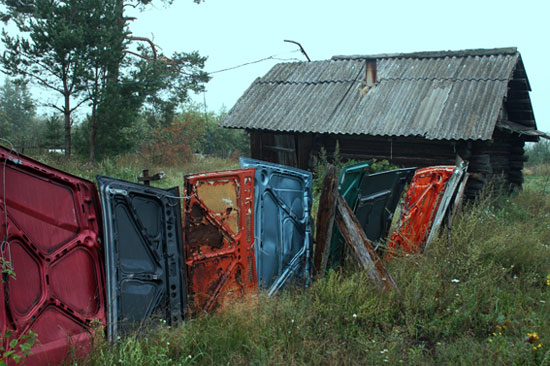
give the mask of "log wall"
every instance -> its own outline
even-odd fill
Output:
[[[495,187],[520,188],[523,182],[522,168],[527,157],[524,153],[525,140],[522,136],[502,130],[496,129],[491,141],[475,141],[467,140],[453,141],[433,140],[411,137],[389,137],[321,134],[278,134],[268,131],[250,131],[252,158],[293,166],[308,170],[313,170],[313,157],[318,155],[323,147],[326,151],[330,161],[333,157],[338,142],[341,160],[387,160],[401,167],[422,167],[438,165],[455,165],[458,157],[468,160],[470,177],[465,193],[468,198],[474,198],[488,182],[495,182]],[[284,146],[279,146],[276,141],[285,141]]]

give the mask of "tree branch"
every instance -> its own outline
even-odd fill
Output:
[[[64,109],[53,104],[49,104],[49,106],[55,109],[56,109],[62,113],[66,112],[64,110]]]
[[[19,73],[24,75],[35,79],[41,84],[45,87],[53,90],[62,94],[64,94],[63,90],[57,88],[53,86],[44,79],[34,74],[18,68],[14,69]]]
[[[140,41],[149,43],[151,47],[153,54],[153,59],[155,60],[157,59],[157,55],[156,46],[153,41],[148,38],[144,37],[138,37],[130,36],[126,38],[130,40],[131,41]]]
[[[153,62],[153,60],[149,57],[142,55],[132,51],[126,50],[125,53],[127,53],[143,59],[149,62]]]
[[[68,111],[71,113],[83,104],[91,99],[91,97],[86,97],[88,98],[85,98],[81,101],[74,107]]]

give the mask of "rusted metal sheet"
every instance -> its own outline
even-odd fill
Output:
[[[398,250],[409,253],[422,251],[433,224],[435,216],[440,204],[450,178],[455,170],[456,166],[436,166],[419,169],[414,176],[407,192],[399,223],[395,229],[390,240],[389,247],[389,254],[395,254]]]
[[[108,311],[107,335],[113,341],[120,333],[133,329],[154,313],[171,324],[176,324],[182,320],[186,304],[186,291],[183,267],[181,220],[181,208],[179,198],[179,190],[175,188],[167,190],[102,176],[97,177],[102,202],[105,235],[106,287]]]
[[[0,285],[0,344],[8,351],[10,340],[32,331],[38,334],[30,358],[25,361],[25,365],[61,364],[71,352],[82,355],[90,346],[90,336],[94,331],[92,324],[97,319],[100,324],[105,324],[105,308],[102,246],[101,215],[97,191],[93,183],[71,175],[0,147],[0,232],[1,254],[4,260],[10,261],[16,277],[4,276],[5,282]],[[11,338],[5,336],[7,329],[13,330]]]
[[[346,242],[350,247],[361,265],[368,275],[371,280],[379,289],[389,291],[393,290],[398,291],[398,287],[392,277],[387,271],[384,265],[372,245],[367,238],[358,221],[349,206],[341,196],[337,193],[337,212],[335,221]]]
[[[193,312],[202,311],[209,311],[228,300],[242,296],[250,290],[257,290],[257,282],[254,246],[254,169],[241,169],[189,175],[185,177],[185,190],[188,197],[185,207],[185,236],[184,247],[188,281],[190,307]]]
[[[310,281],[311,261],[313,239],[311,214],[312,194],[312,174],[306,171],[276,164],[241,157],[240,162],[241,168],[255,168],[255,229],[256,243],[255,248],[258,279],[258,285],[260,289],[267,290],[267,295],[272,295],[288,283],[292,281],[307,287]]]

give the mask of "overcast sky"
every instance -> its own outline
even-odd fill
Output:
[[[282,41],[288,39],[300,42],[312,60],[328,59],[334,55],[394,53],[421,51],[454,50],[474,48],[518,47],[525,65],[532,89],[531,96],[538,128],[550,132],[550,0],[520,1],[496,0],[429,1],[309,0],[207,0],[198,6],[190,0],[175,0],[171,6],[166,7],[158,0],[154,6],[149,6],[142,12],[128,8],[127,13],[138,17],[130,27],[136,35],[152,37],[165,53],[197,50],[208,58],[205,70],[211,72],[274,56],[270,59],[228,71],[213,74],[213,79],[208,83],[205,97],[208,109],[217,111],[224,106],[229,110],[255,78],[262,76],[276,63],[288,59],[306,60],[303,55],[295,51],[297,47]],[[203,95],[193,96],[196,101],[203,102]]]
[[[305,60],[295,45],[283,42],[286,38],[300,42],[312,60],[330,59],[334,55],[369,54],[507,47],[517,47],[522,56],[532,89],[531,97],[538,129],[550,132],[550,0],[525,0],[521,2],[506,0],[463,0],[459,1],[423,0],[372,1],[367,0],[207,0],[199,5],[190,0],[174,0],[174,4],[166,7],[161,0],[154,0],[141,11],[126,6],[126,15],[138,17],[130,26],[135,36],[151,37],[165,54],[197,50],[208,59],[205,70],[213,72],[249,63],[249,65],[213,74],[213,79],[206,85],[207,93],[193,96],[195,102],[206,102],[208,110],[230,109],[255,78],[263,76],[277,62]],[[62,103],[59,96],[51,96],[33,87],[35,97],[42,103]]]

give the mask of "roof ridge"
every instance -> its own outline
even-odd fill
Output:
[[[503,48],[483,49],[450,50],[442,51],[428,51],[405,53],[386,53],[370,55],[336,55],[331,58],[332,61],[350,60],[359,59],[368,59],[391,58],[434,58],[457,57],[485,56],[498,55],[511,55],[518,54],[517,47],[507,47]]]
[[[383,77],[378,80],[378,83],[385,81],[462,81],[466,82],[473,81],[510,81],[506,78],[471,78],[449,77]],[[354,79],[324,80],[302,81],[274,80],[260,80],[262,79],[256,81],[256,83],[261,84],[273,84],[296,85],[328,84],[333,83],[341,83],[358,82],[362,80]]]
[[[450,77],[384,77],[379,79],[379,81],[467,81],[465,82],[472,81],[509,81],[509,78],[487,78],[489,77],[484,78],[480,77],[476,78],[470,77],[472,78]]]
[[[304,81],[299,81],[277,80],[263,80],[259,79],[256,83],[261,84],[273,84],[296,85],[304,85],[317,84],[340,83],[345,83],[354,82],[357,80],[355,79],[350,79],[330,80],[326,80]]]

